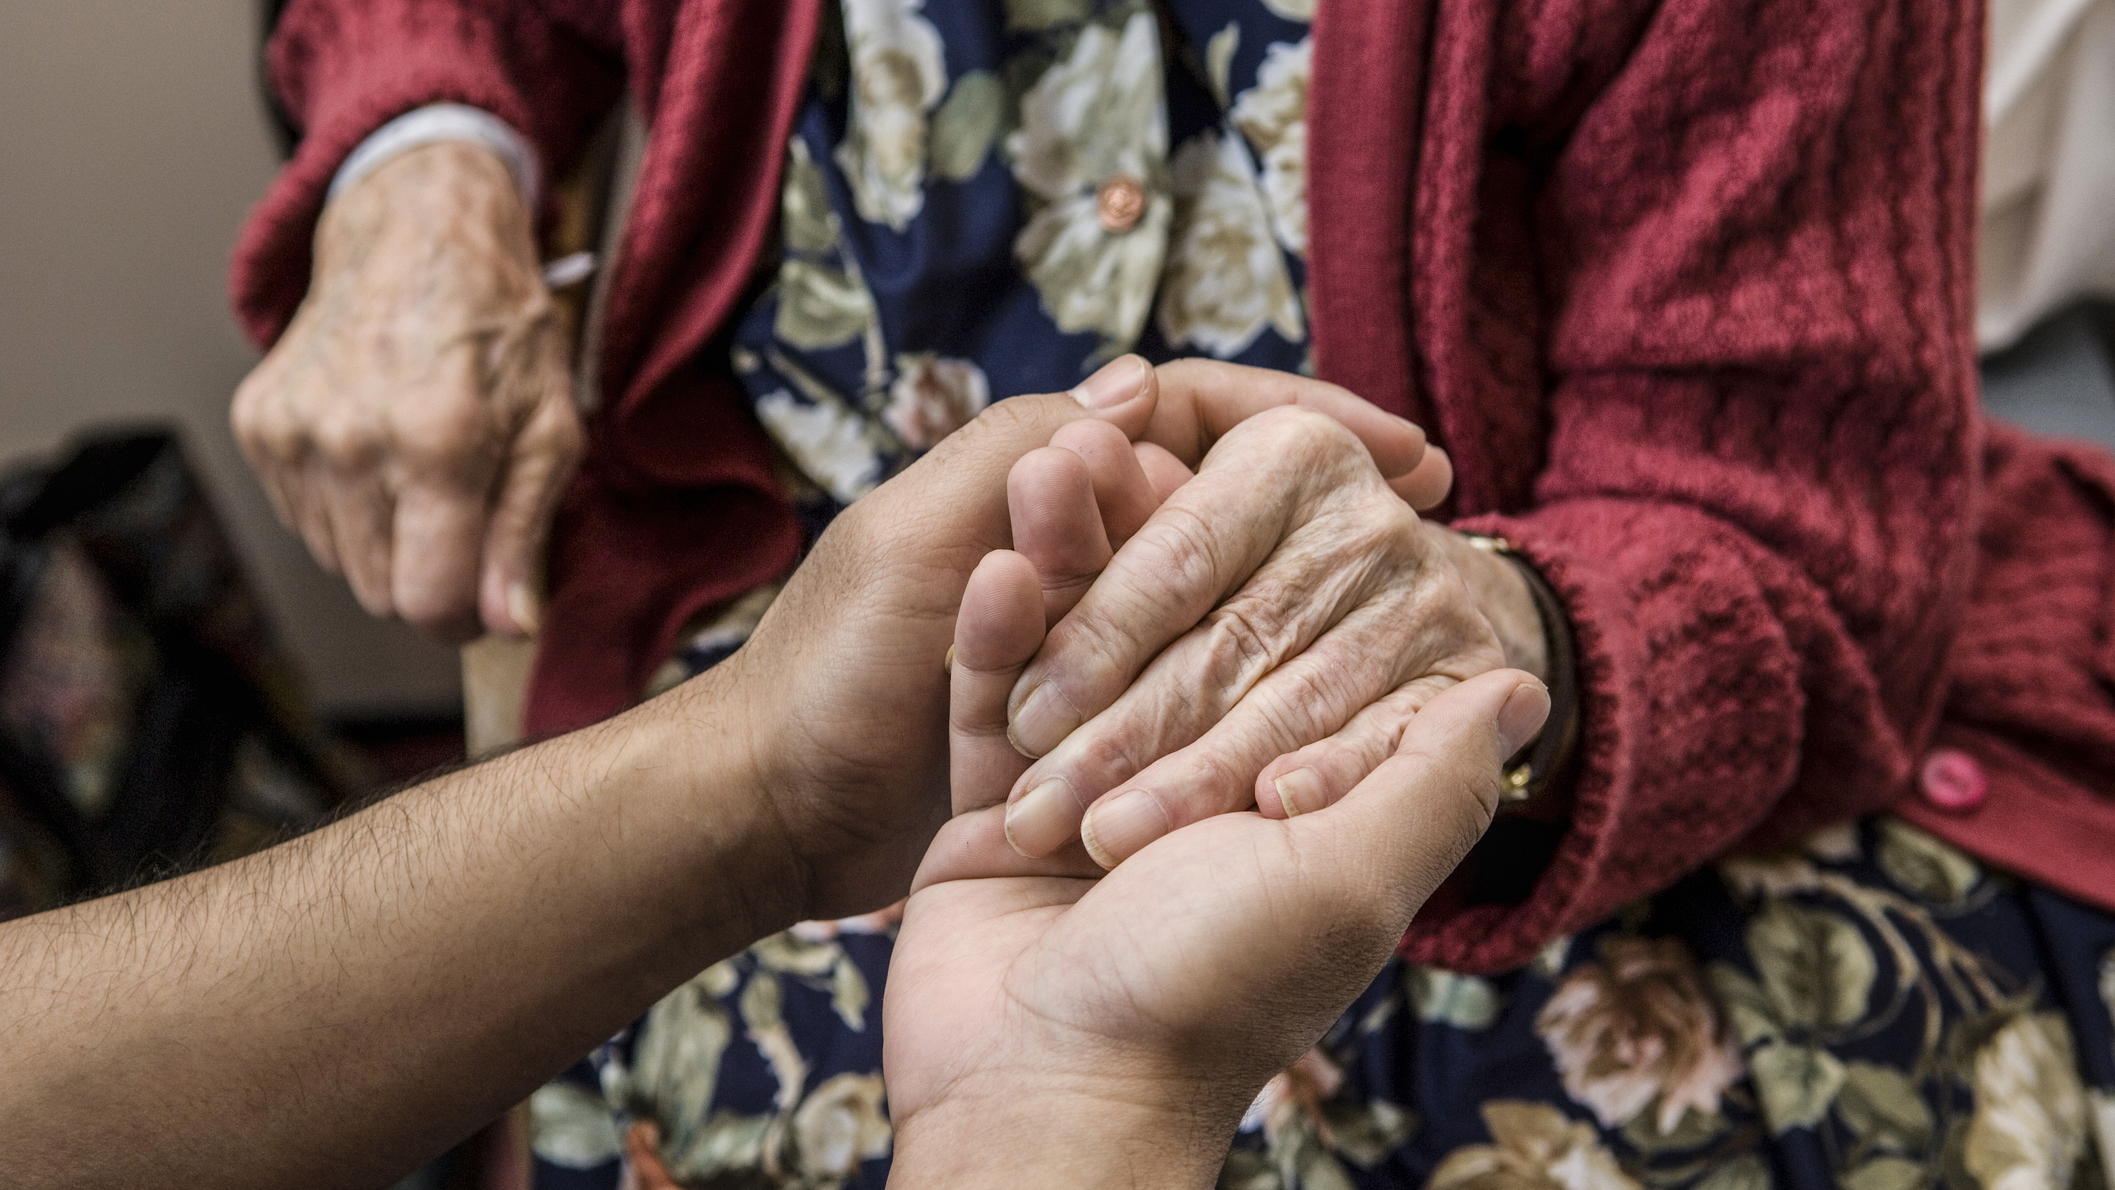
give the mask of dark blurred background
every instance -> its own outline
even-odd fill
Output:
[[[297,540],[278,526],[226,427],[229,395],[256,358],[229,316],[224,281],[230,246],[246,208],[261,194],[279,161],[279,148],[258,85],[257,46],[264,13],[257,0],[202,0],[180,5],[145,5],[118,0],[0,3],[0,391],[0,465],[50,453],[74,431],[96,422],[158,420],[176,425],[284,643],[326,717],[359,724],[452,717],[460,711],[455,652],[363,615],[339,581],[314,566]]]

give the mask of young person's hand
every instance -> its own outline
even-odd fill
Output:
[[[909,1186],[973,1184],[1210,1186],[1241,1113],[1266,1080],[1308,1049],[1378,971],[1417,909],[1482,834],[1496,808],[1502,760],[1538,731],[1550,705],[1543,685],[1521,671],[1496,670],[1440,691],[1409,724],[1395,753],[1334,805],[1288,820],[1225,813],[1161,836],[1104,877],[1076,841],[1044,859],[1025,859],[1006,842],[1002,808],[990,805],[955,818],[937,838],[918,875],[895,950],[884,1004],[886,1072],[897,1133],[895,1176]],[[955,639],[955,730],[1004,722],[1006,683],[993,679],[1031,657],[1043,634],[1045,584],[1025,557],[1001,550],[983,560],[965,591]]]
[[[900,899],[929,841],[950,813],[947,655],[968,577],[987,552],[1019,542],[1051,567],[1052,585],[1038,607],[1060,612],[1108,557],[1110,532],[1121,541],[1219,440],[1252,416],[1293,405],[1331,419],[1375,471],[1415,489],[1445,464],[1417,427],[1331,385],[1226,365],[1151,368],[1135,356],[1105,366],[1072,394],[1017,397],[997,404],[836,519],[781,593],[745,648],[713,671],[714,681],[746,698],[761,786],[773,791],[800,869],[810,877],[803,916],[840,918]]]

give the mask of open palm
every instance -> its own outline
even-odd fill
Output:
[[[1006,842],[1001,807],[976,808],[954,819],[933,844],[916,881],[891,967],[884,1009],[890,1107],[906,1147],[916,1145],[926,1119],[964,1144],[963,1122],[1040,1119],[1033,1141],[1062,1146],[1067,1136],[1107,1136],[1114,1117],[1158,1128],[1165,1148],[1219,1158],[1243,1109],[1266,1080],[1308,1048],[1381,967],[1416,909],[1481,835],[1495,806],[1501,760],[1538,728],[1548,701],[1539,683],[1516,671],[1495,671],[1445,692],[1414,719],[1396,754],[1336,805],[1283,821],[1245,812],[1212,818],[1166,835],[1104,875],[1076,842],[1046,859],[1025,859]],[[988,801],[959,787],[966,775],[993,782],[1018,769],[1002,758],[1006,672],[1032,657],[1043,630],[1043,585],[1028,559],[1002,550],[987,557],[971,580],[957,626],[953,716],[957,805]]]

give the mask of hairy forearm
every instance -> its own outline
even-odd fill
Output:
[[[292,843],[213,870],[0,926],[0,1121],[10,1185],[251,1186],[380,1184],[493,1117],[695,971],[797,917],[796,873],[756,790],[734,705],[704,680],[621,718],[410,790]]]

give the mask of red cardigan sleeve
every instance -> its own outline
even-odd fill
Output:
[[[1975,0],[1672,0],[1654,7],[1541,0],[1506,9],[1491,77],[1488,151],[1530,164],[1484,174],[1482,235],[1504,235],[1494,177],[1519,183],[1523,252],[1542,321],[1540,373],[1547,458],[1521,507],[1461,522],[1512,539],[1566,603],[1581,663],[1583,746],[1568,820],[1553,845],[1500,829],[1405,940],[1411,957],[1456,968],[1494,971],[1677,881],[1734,845],[1766,844],[1882,809],[1897,797],[1937,718],[1948,646],[1973,575],[1976,436],[1972,250],[1981,20]],[[1464,395],[1448,387],[1449,346],[1427,329],[1420,341],[1441,422]],[[1586,46],[1625,26],[1638,32],[1619,55],[1564,64],[1563,45]],[[1441,25],[1431,94],[1447,88],[1449,30]],[[1429,108],[1427,141],[1450,135],[1444,97]],[[1518,892],[1479,898],[1474,888],[1505,884],[1510,865]],[[1567,121],[1560,136],[1534,131],[1543,117]],[[1606,77],[1583,103],[1575,97],[1599,69]],[[1420,326],[1444,326],[1445,311],[1426,308]]]
[[[313,230],[330,180],[345,157],[372,131],[396,116],[429,103],[457,102],[485,109],[509,123],[535,146],[547,170],[568,163],[617,95],[623,76],[614,5],[578,0],[548,7],[529,0],[294,0],[287,7],[266,50],[269,81],[302,134],[296,153],[251,213],[235,247],[230,283],[237,317],[254,342],[266,346],[281,333],[308,289]]]

